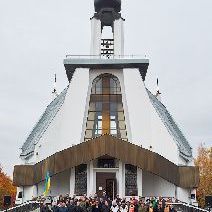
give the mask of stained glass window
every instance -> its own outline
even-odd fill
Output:
[[[122,102],[121,87],[118,78],[110,74],[103,74],[94,79],[91,92],[90,102],[87,121],[85,136],[85,141],[89,140],[100,135],[108,133],[112,135],[124,139],[122,140],[127,140],[127,136],[123,106]]]

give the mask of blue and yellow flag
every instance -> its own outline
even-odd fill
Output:
[[[50,176],[48,171],[45,178],[44,190],[44,194],[43,192],[44,198],[46,196],[50,188]]]

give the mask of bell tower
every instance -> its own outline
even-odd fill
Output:
[[[119,56],[124,55],[124,28],[123,26],[124,20],[121,16],[121,0],[94,0],[94,4],[95,10],[94,16],[91,19],[91,55],[97,55],[102,57],[103,58],[112,58],[115,56]],[[101,35],[103,35],[103,31],[105,27],[111,27],[112,35],[112,36],[106,38]]]

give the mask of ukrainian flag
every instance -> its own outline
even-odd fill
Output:
[[[45,178],[44,190],[44,194],[43,192],[44,198],[46,196],[50,188],[50,176],[48,171]]]

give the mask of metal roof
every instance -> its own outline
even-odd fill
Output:
[[[184,159],[188,161],[191,159],[192,155],[192,149],[189,143],[185,137],[182,132],[179,128],[171,115],[163,104],[157,99],[155,95],[153,95],[147,88],[147,92],[149,96],[149,100],[150,99],[153,106],[163,122],[163,123],[172,137],[173,137],[176,142],[180,152],[180,154]]]
[[[33,155],[34,151],[35,145],[39,140],[50,124],[60,109],[64,102],[66,95],[68,87],[67,87],[48,105],[45,111],[35,126],[23,145],[21,149],[22,149],[22,152],[20,156],[26,159]]]

